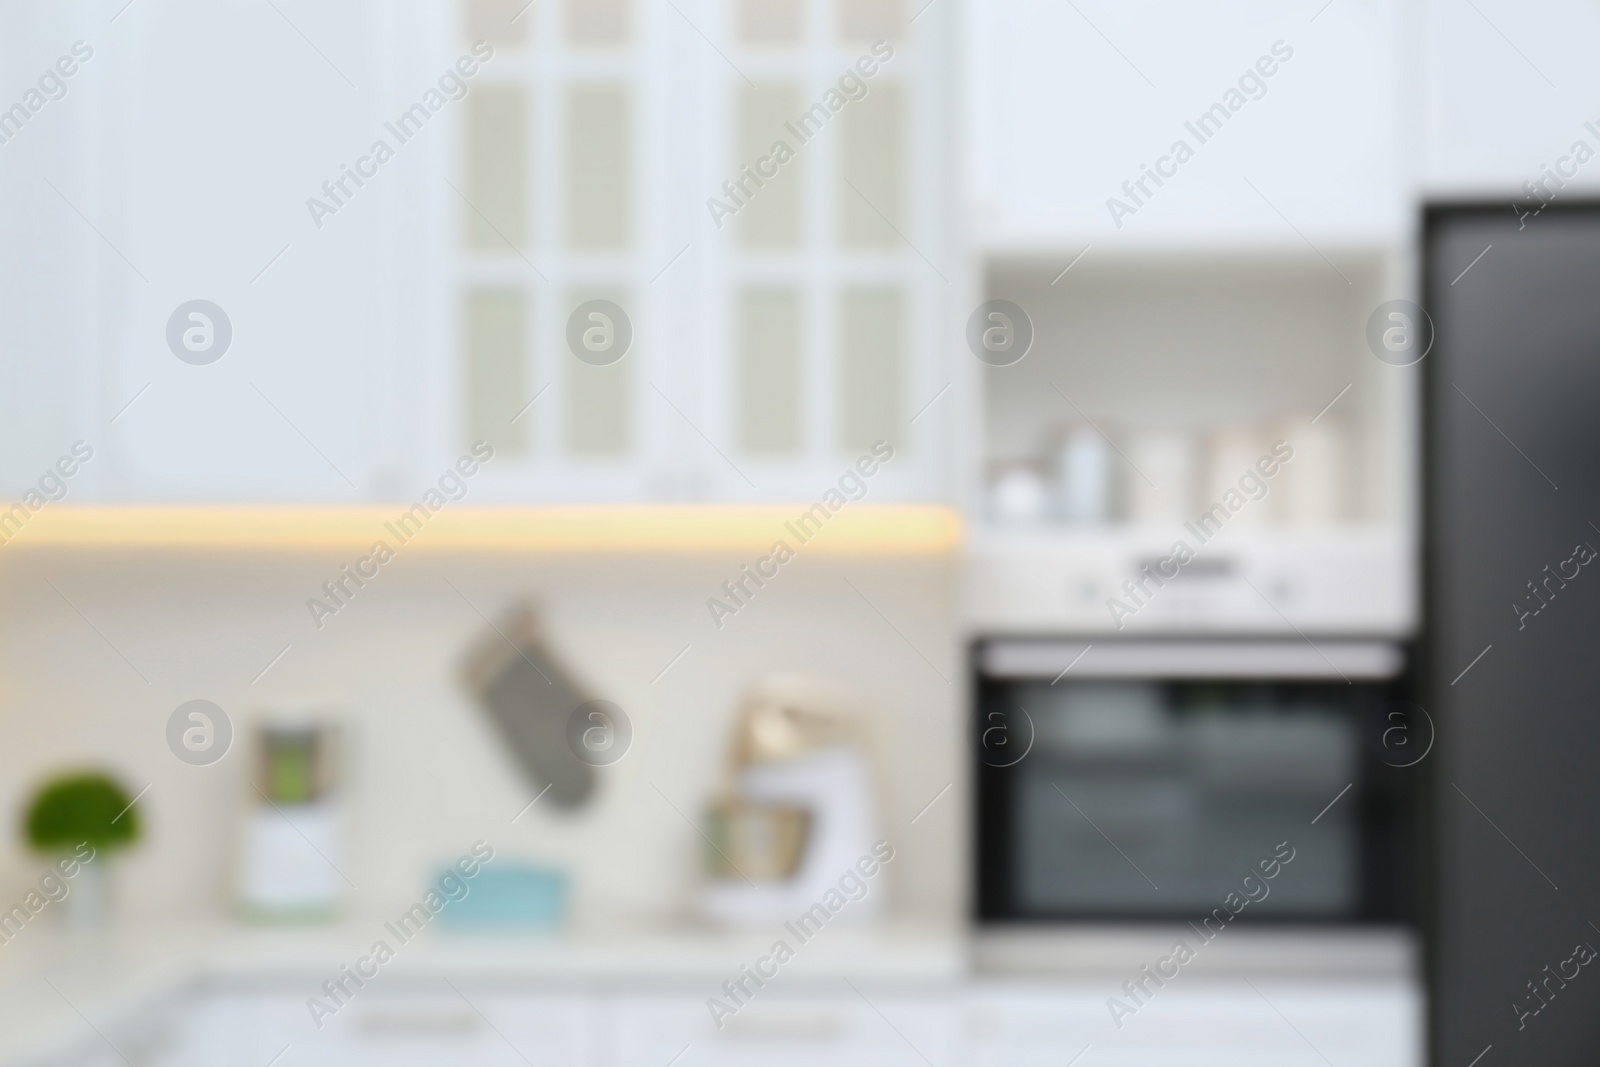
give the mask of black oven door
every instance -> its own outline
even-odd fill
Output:
[[[1193,921],[1225,906],[1244,922],[1411,923],[1421,855],[1418,801],[1434,730],[1425,710],[1408,701],[1407,651],[1394,643],[1362,641],[1080,641],[1006,638],[978,642],[974,649],[978,918],[987,921]]]

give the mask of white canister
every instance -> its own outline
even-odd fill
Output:
[[[1302,527],[1328,526],[1348,519],[1349,472],[1348,437],[1340,423],[1327,418],[1311,424],[1312,413],[1306,412],[1288,419],[1279,427],[1279,435],[1293,450],[1293,458],[1284,465],[1278,477],[1279,515],[1287,525]]]
[[[1073,428],[1066,436],[1059,453],[1057,473],[1059,509],[1062,517],[1069,523],[1105,523],[1112,518],[1110,450],[1106,439],[1093,426],[1081,425]]]
[[[1270,440],[1260,427],[1246,424],[1234,424],[1219,428],[1213,433],[1210,443],[1204,497],[1198,507],[1204,512],[1220,504],[1230,513],[1226,525],[1231,528],[1260,527],[1268,522],[1273,510],[1268,498],[1277,488],[1267,480],[1262,478],[1256,468],[1257,460],[1270,452]]]
[[[1135,524],[1160,525],[1180,524],[1192,516],[1198,456],[1192,436],[1177,430],[1145,430],[1134,435],[1128,444],[1128,458],[1133,469],[1127,474],[1128,519]]]

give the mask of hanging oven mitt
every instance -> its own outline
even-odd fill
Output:
[[[485,634],[469,653],[463,677],[537,791],[548,789],[548,801],[562,808],[575,808],[587,799],[593,788],[595,771],[590,764],[578,758],[568,743],[568,719],[587,700],[543,640],[532,608],[522,604]]]

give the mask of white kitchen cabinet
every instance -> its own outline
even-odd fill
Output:
[[[1257,977],[1249,981],[1191,975],[1172,980],[1117,1026],[1106,1003],[1114,996],[1132,1004],[1119,987],[1121,976],[1108,974],[1097,979],[1062,982],[983,981],[968,998],[967,1012],[973,1034],[972,1067],[1059,1067],[1084,1054],[1084,1063],[1115,1067],[1291,1067],[1358,1063],[1368,1067],[1418,1067],[1422,1062],[1421,997],[1413,985],[1400,980],[1306,981]]]
[[[949,380],[937,366],[950,338],[939,333],[940,309],[954,265],[945,209],[945,107],[939,89],[946,11],[915,21],[913,0],[848,5],[819,0],[772,6],[688,0],[678,5],[593,5],[632,13],[606,41],[574,46],[566,13],[582,5],[541,4],[521,16],[525,40],[499,43],[491,77],[508,106],[478,107],[483,125],[445,165],[468,195],[509,158],[523,161],[524,177],[494,195],[504,207],[454,204],[437,241],[434,301],[447,292],[433,348],[457,354],[433,370],[436,434],[453,445],[479,436],[506,444],[482,491],[506,499],[774,500],[814,497],[876,439],[894,443],[898,458],[873,492],[884,500],[942,496],[945,407],[912,421]],[[626,356],[576,356],[574,317],[596,298],[620,307],[635,332]],[[799,121],[848,75],[860,93],[815,130]],[[580,232],[589,214],[619,222],[602,234]],[[599,164],[586,144],[609,143]],[[614,206],[591,212],[583,205],[608,199]],[[482,216],[505,216],[484,231]]]
[[[1130,4],[1101,0],[1064,4],[1043,0],[1000,0],[966,6],[969,87],[964,122],[971,233],[982,248],[1066,252],[1061,264],[1089,244],[1098,251],[1151,246],[1304,246],[1305,238],[1317,244],[1395,243],[1411,226],[1410,177],[1416,152],[1408,116],[1417,90],[1406,5],[1378,0],[1338,0],[1319,13],[1320,4],[1266,5],[1238,0],[1204,5],[1158,0]],[[1225,95],[1278,42],[1293,53],[1251,94],[1204,143],[1185,128]],[[1150,196],[1117,226],[1106,203],[1113,196],[1129,201],[1121,186],[1168,153],[1179,139],[1195,151],[1160,187],[1146,183]]]
[[[63,96],[6,145],[0,236],[0,348],[18,357],[0,361],[0,495],[19,495],[78,438],[97,450],[72,499],[177,502],[414,500],[478,439],[496,446],[496,461],[471,485],[472,502],[815,500],[877,439],[893,442],[898,457],[872,487],[875,500],[938,499],[947,493],[948,403],[923,411],[949,384],[942,305],[959,265],[949,236],[945,6],[920,17],[911,0],[855,5],[803,0],[793,34],[746,27],[730,2],[514,4],[477,0],[271,7],[150,0],[109,21],[40,8],[0,18],[0,74],[23,86],[81,37],[94,52]],[[573,347],[597,298],[622,307],[633,336],[625,351],[586,359]],[[214,362],[172,351],[171,318],[194,299],[213,303]],[[782,136],[797,154],[782,172],[793,203],[777,187],[754,197],[747,177]],[[747,183],[733,223],[707,209],[731,180]],[[752,237],[746,223],[788,203],[793,224]],[[825,122],[801,139],[782,125],[809,113]],[[411,108],[427,123],[404,137],[395,126]],[[480,33],[493,41],[493,57],[472,51]]]
[[[1429,0],[1419,5],[1427,28],[1426,49],[1421,58],[1426,74],[1424,191],[1438,197],[1483,197],[1504,202],[1509,213],[1513,199],[1540,206],[1524,189],[1524,183],[1545,181],[1545,196],[1558,200],[1593,194],[1600,185],[1600,162],[1593,158],[1579,166],[1570,156],[1575,141],[1585,141],[1591,153],[1600,152],[1600,137],[1585,126],[1589,121],[1600,125],[1600,102],[1589,87],[1593,63],[1588,46],[1600,32],[1600,12],[1579,0],[1552,0],[1539,6],[1537,19],[1526,18],[1527,8],[1508,0]],[[1550,179],[1558,164],[1563,173]]]
[[[527,991],[499,983],[457,979],[454,989],[433,983],[413,991],[378,991],[369,1002],[366,990],[317,1036],[303,1045],[308,1055],[302,1062],[342,1067],[418,1067],[447,1062],[507,1067],[525,1063],[579,1064],[593,1062],[591,1013],[595,1010],[591,999],[550,990]]]
[[[927,1067],[953,1067],[960,1062],[955,996],[888,991],[868,985],[855,992],[841,980],[835,988],[810,992],[763,990],[719,1029],[712,1022],[705,1000],[715,989],[709,985],[704,995],[626,996],[611,1005],[615,1042],[610,1062],[618,1064],[665,1064],[682,1054],[677,1067],[788,1067],[824,1063],[837,1067]]]
[[[506,1067],[524,1063],[573,1065],[598,1064],[595,1042],[598,1001],[585,995],[494,981],[453,979],[456,989],[442,981],[380,980],[361,990],[319,1029],[312,1019],[305,1000],[318,992],[318,978],[310,976],[186,987],[102,1027],[105,1036],[86,1034],[55,1057],[33,1061],[41,1065],[121,1062],[119,1054],[142,1067],[260,1067],[272,1061],[289,1067],[423,1067],[443,1063]]]

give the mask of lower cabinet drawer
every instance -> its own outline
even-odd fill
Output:
[[[627,996],[612,1003],[615,1063],[684,1067],[795,1067],[816,1064],[838,1067],[881,1065],[888,1067],[954,1067],[958,1062],[957,998],[934,995],[912,996],[841,984],[843,990],[807,993],[764,991],[731,1014],[719,1012],[715,1019],[705,996]]]
[[[1175,981],[1141,1002],[1132,999],[1110,975],[1098,981],[1050,982],[979,981],[966,996],[967,1063],[974,1067],[1065,1067],[1081,1055],[1083,1067],[1325,1067],[1329,1062],[1367,1067],[1422,1067],[1423,1053],[1421,993],[1414,983],[1401,980],[1300,980],[1260,977],[1247,982],[1235,976]]]
[[[333,1015],[314,1020],[306,1002],[313,991],[234,989],[211,991],[164,1006],[166,1040],[137,1067],[266,1067],[403,1067],[444,1064],[516,1067],[525,1063],[579,1065],[595,1063],[596,1004],[590,996],[517,988],[498,983],[430,982],[361,990]]]

